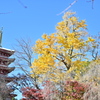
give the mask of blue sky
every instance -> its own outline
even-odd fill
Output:
[[[63,14],[59,15],[57,15],[70,5],[74,0],[2,0],[0,3],[0,13],[6,13],[4,14],[0,14],[0,27],[3,27],[3,39],[2,43],[3,47],[7,48],[12,49],[12,45],[13,47],[16,43],[16,39],[25,38],[31,38],[34,43],[38,38],[40,38],[43,33],[47,33],[49,34],[55,32],[55,27],[57,23],[58,22],[62,20],[62,18]],[[91,34],[97,34],[99,31],[100,33],[100,9],[100,0],[95,0],[94,5],[94,9],[92,9],[92,3],[88,2],[85,2],[88,0],[78,0],[78,2],[73,5],[69,10],[71,10],[77,12],[77,16],[81,19],[85,19],[87,23],[88,27],[88,32]],[[24,5],[28,7],[27,8],[23,8],[25,7],[23,6]],[[22,3],[18,2],[21,1]],[[21,4],[23,3],[23,5]]]
[[[26,38],[31,38],[31,39],[34,44],[36,40],[40,38],[43,33],[45,33],[49,34],[55,32],[55,26],[58,25],[56,24],[62,20],[62,18],[63,14],[59,15],[56,14],[58,14],[68,7],[74,0],[1,0],[0,3],[0,27],[3,27],[3,35],[2,46],[5,48],[12,49],[15,44],[17,44],[16,39],[20,39],[23,38],[28,39]],[[95,0],[94,3],[94,9],[92,9],[92,3],[90,2],[86,2],[90,0],[78,0],[78,2],[73,5],[69,10],[73,11],[77,13],[76,15],[81,19],[85,19],[88,26],[88,30],[89,34],[94,35],[100,32],[100,0]],[[27,8],[23,7],[26,6]]]

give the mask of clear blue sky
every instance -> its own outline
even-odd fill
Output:
[[[62,20],[62,18],[63,14],[62,14],[58,16],[57,14],[58,14],[70,5],[74,0],[1,0],[0,2],[0,27],[3,27],[3,44],[2,42],[3,47],[7,48],[12,49],[12,45],[13,47],[16,43],[16,39],[25,38],[31,38],[33,41],[34,42],[39,38],[40,38],[43,33],[47,33],[49,34],[55,32],[55,27],[57,23],[58,22]],[[100,0],[95,0],[94,3],[94,9],[92,9],[92,3],[85,2],[90,0],[78,0],[78,2],[73,5],[69,10],[71,10],[77,12],[77,16],[81,18],[79,19],[86,19],[86,21],[88,25],[88,30],[90,34],[98,34],[96,33],[100,32]],[[23,5],[27,6],[27,8],[23,8],[25,7]],[[1,14],[2,13],[7,13],[5,14]],[[20,1],[22,2],[19,2]]]
[[[41,36],[43,33],[47,33],[49,34],[55,32],[55,27],[58,22],[62,20],[62,18],[63,14],[59,15],[56,14],[58,14],[68,7],[74,0],[1,0],[0,3],[0,27],[3,27],[3,37],[2,46],[9,49],[13,49],[11,48],[17,43],[15,39],[26,38],[24,39],[31,38],[34,44],[38,38],[41,38]],[[85,19],[87,23],[88,27],[88,30],[89,34],[93,35],[98,33],[99,31],[100,33],[100,0],[95,0],[94,3],[94,9],[92,9],[92,3],[86,1],[92,1],[90,0],[78,0],[78,2],[73,5],[69,10],[75,11],[80,19]],[[27,6],[27,8],[23,7],[26,6]]]

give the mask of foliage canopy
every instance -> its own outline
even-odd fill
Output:
[[[36,75],[40,77],[39,82],[41,78],[42,79],[49,79],[56,82],[64,78],[64,76],[68,75],[68,74],[73,72],[74,73],[73,78],[74,78],[78,79],[80,75],[82,75],[87,68],[86,68],[89,62],[90,58],[92,54],[88,53],[94,48],[96,48],[96,46],[93,46],[96,44],[95,39],[91,38],[93,37],[88,37],[86,29],[87,29],[86,26],[85,20],[80,20],[75,16],[75,12],[68,12],[64,14],[63,19],[62,21],[57,24],[56,28],[56,32],[49,35],[45,34],[42,35],[42,39],[37,40],[35,45],[33,48],[34,53],[38,54],[38,58],[33,61],[31,68],[34,69],[30,72],[35,72]],[[34,74],[32,74],[32,77],[34,77]]]

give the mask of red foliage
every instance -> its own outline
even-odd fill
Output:
[[[56,100],[55,98],[58,96],[60,100],[70,100],[68,99],[72,100],[76,99],[79,100],[83,100],[83,96],[88,86],[83,84],[76,81],[66,81],[66,82],[63,86],[63,91],[59,89],[60,90],[57,90],[57,86],[55,86],[52,82],[48,81],[45,81],[43,85],[44,88],[40,90],[27,87],[28,88],[23,88],[22,91],[22,93],[24,97],[22,100],[45,100],[43,99],[47,100],[52,99],[52,100]]]
[[[21,99],[23,100],[43,100],[43,97],[41,93],[41,90],[35,89],[28,87],[22,89],[22,96],[23,94],[24,98]]]
[[[82,84],[76,81],[67,81],[65,85],[65,88],[64,92],[65,90],[65,95],[69,97],[71,98],[69,99],[76,99],[83,100],[83,94],[85,93],[87,86],[87,85]]]

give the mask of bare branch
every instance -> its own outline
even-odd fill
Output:
[[[64,13],[68,10],[70,9],[68,8],[70,8],[79,0],[74,0],[67,8],[60,13],[56,15],[60,15]]]

